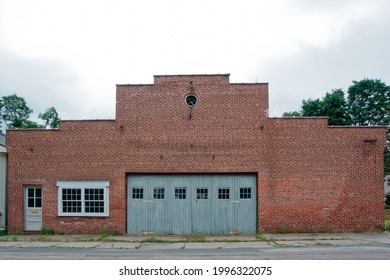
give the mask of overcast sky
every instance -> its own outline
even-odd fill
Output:
[[[56,0],[0,0],[0,97],[14,93],[25,98],[28,104],[34,111],[34,117],[52,105],[57,109],[62,119],[106,119],[115,117],[115,84],[128,83],[153,83],[153,75],[176,74],[207,74],[230,73],[230,82],[269,82],[270,117],[280,116],[286,111],[298,110],[303,99],[322,97],[327,92],[335,88],[347,89],[353,81],[365,78],[377,78],[390,85],[390,0],[250,0],[228,1],[198,0],[194,1],[176,0],[155,1],[149,0]]]

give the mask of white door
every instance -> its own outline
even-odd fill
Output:
[[[35,186],[26,186],[25,189],[25,231],[42,231],[42,188]]]

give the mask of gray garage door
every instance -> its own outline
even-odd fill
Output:
[[[128,223],[127,227],[128,233],[137,234],[148,232],[152,232],[160,234],[190,234],[194,233],[215,234],[228,234],[234,232],[249,234],[256,232],[256,177],[252,175],[130,175],[128,179]]]

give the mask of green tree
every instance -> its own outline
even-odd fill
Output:
[[[26,129],[33,129],[44,128],[44,127],[36,122],[30,120],[26,120],[24,121],[23,121],[22,125],[19,127],[17,128]]]
[[[290,111],[292,112],[287,112],[283,113],[283,117],[302,117],[302,113],[298,111]]]
[[[330,92],[327,92],[324,98],[320,99],[313,99],[303,100],[301,108],[302,116],[306,117],[319,116],[325,116],[329,117],[328,122],[329,125],[346,125],[350,124],[350,122],[347,111],[347,106],[342,89],[335,89]]]
[[[329,117],[328,124],[331,125],[350,125],[351,123],[347,108],[347,104],[346,100],[344,96],[345,95],[342,89],[334,89],[329,93],[328,91],[322,101],[322,109],[324,115]]]
[[[351,117],[353,125],[389,125],[390,121],[390,87],[380,80],[369,79],[365,79],[360,81],[353,81],[353,83],[348,90],[348,107]]]
[[[33,110],[28,107],[24,98],[20,97],[14,94],[7,96],[3,96],[1,99],[1,119],[7,129],[20,128],[25,128],[24,125],[28,119]]]
[[[322,108],[322,101],[319,99],[313,99],[309,98],[308,100],[303,100],[301,106],[302,116],[306,117],[319,116],[324,116]]]
[[[47,109],[46,110],[43,114],[41,113],[39,113],[38,117],[44,121],[44,127],[45,129],[48,125],[51,128],[57,128],[59,127],[60,119],[56,110],[54,107],[51,107]]]

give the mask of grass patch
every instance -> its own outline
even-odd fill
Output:
[[[273,238],[268,238],[264,237],[261,233],[256,233],[257,234],[255,236],[256,240],[264,242],[274,242],[277,240]]]
[[[189,236],[186,240],[186,242],[205,242],[205,235],[203,234],[196,234]]]
[[[158,239],[154,236],[152,236],[148,238],[141,241],[139,242],[144,243],[172,243],[174,242],[170,241]]]
[[[286,226],[287,225],[281,224],[278,226],[278,232],[282,234],[283,234],[287,233]]]
[[[385,220],[390,220],[390,209],[385,209]]]
[[[54,233],[54,229],[50,228],[44,228],[46,229],[42,229],[42,234],[45,235],[53,235]]]
[[[110,235],[107,233],[102,233],[99,235],[99,239],[105,239]]]
[[[385,212],[385,217],[384,226],[384,230],[388,230],[386,231],[390,230],[390,209],[386,209],[384,210]]]

